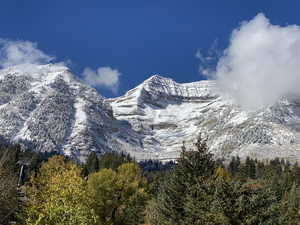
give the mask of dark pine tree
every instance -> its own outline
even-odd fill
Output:
[[[86,176],[92,173],[99,171],[99,160],[97,154],[95,152],[91,152],[88,157],[85,164],[83,169],[84,173],[85,176],[86,174]]]
[[[164,183],[160,187],[157,196],[149,210],[149,220],[152,225],[181,225],[186,215],[185,216],[184,204],[189,192],[190,187],[197,184],[201,180],[205,180],[213,175],[215,168],[215,163],[211,155],[208,151],[206,141],[199,137],[195,146],[195,150],[187,151],[185,147],[183,146],[181,154],[176,166],[171,170]]]

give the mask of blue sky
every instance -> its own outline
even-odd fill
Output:
[[[290,24],[300,24],[300,1],[269,1],[213,0],[206,1],[196,0],[138,0],[118,1],[90,0],[86,1],[78,0],[53,0],[49,1],[33,0],[22,1],[18,0],[3,0],[0,10],[0,38],[16,40],[25,40],[36,42],[42,51],[57,58],[57,61],[72,60],[71,68],[75,74],[81,75],[84,68],[89,67],[94,70],[100,67],[108,66],[121,72],[118,94],[104,88],[98,88],[99,92],[105,96],[109,97],[121,94],[140,83],[151,75],[157,73],[174,79],[179,82],[189,82],[204,79],[199,73],[199,60],[194,56],[199,48],[203,52],[207,52],[215,41],[218,40],[218,49],[222,50],[227,47],[232,30],[237,27],[241,21],[250,20],[260,12],[264,13],[273,24],[285,25]]]

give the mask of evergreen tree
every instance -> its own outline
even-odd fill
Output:
[[[257,164],[256,177],[260,179],[264,177],[265,171],[265,166],[263,162],[258,161]]]
[[[228,225],[231,223],[228,219],[224,214],[220,207],[216,207],[215,200],[216,185],[212,179],[207,180],[201,180],[196,184],[190,187],[187,193],[187,195],[183,203],[184,205],[184,216],[181,220],[180,224],[185,225],[191,225],[189,224],[198,225]]]
[[[252,178],[250,179],[255,179],[256,177],[256,164],[254,160],[252,159],[249,158],[251,157],[247,157],[245,162],[244,169],[245,170],[244,173],[246,174],[243,174],[247,177]]]
[[[264,224],[265,225],[269,224],[271,225],[280,224],[278,220],[279,216],[279,205],[277,200],[273,192],[269,189],[260,187],[260,184],[255,183],[253,184],[244,185],[240,183],[234,183],[220,182],[217,184],[216,191],[214,198],[214,202],[210,205],[215,208],[218,213],[223,215],[225,221],[228,221],[228,224],[235,225],[247,224],[248,225]]]
[[[10,219],[15,219],[17,210],[18,210],[17,193],[18,176],[19,168],[17,163],[19,159],[20,150],[19,146],[4,146],[0,151],[0,224],[7,224]]]
[[[103,168],[110,169],[108,168],[115,170],[120,166],[125,163],[129,163],[135,161],[129,156],[131,155],[121,152],[121,153],[113,151],[114,152],[108,152],[102,155],[99,160],[99,169],[105,169]]]
[[[207,225],[223,225],[230,224],[230,220],[223,212],[224,209],[218,205],[219,201],[216,201],[216,194],[219,188],[218,184],[227,184],[231,183],[231,178],[228,172],[224,168],[220,167],[215,170],[214,176],[206,178],[201,177],[196,184],[192,186],[188,189],[187,196],[184,202],[184,209],[185,213],[182,220],[182,224],[189,225],[189,224],[200,225],[204,224]]]
[[[240,169],[241,161],[239,156],[237,156],[236,159],[236,170],[239,170]]]
[[[267,181],[267,182],[271,184],[269,184],[271,189],[274,193],[277,199],[280,200],[282,197],[285,191],[285,187],[282,185],[281,178],[277,176],[273,176],[272,178]]]
[[[271,160],[268,166],[269,171],[271,176],[281,176],[283,171],[283,164],[282,166],[280,159],[278,158],[274,158],[276,159]]]
[[[300,188],[294,183],[291,188],[290,191],[286,191],[282,200],[281,205],[281,215],[282,213],[281,220],[281,224],[290,225],[299,225],[300,223]]]
[[[242,191],[243,196],[247,197],[241,201],[243,202],[238,202],[238,207],[239,205],[238,211],[241,216],[243,216],[243,224],[252,225],[260,224],[269,225],[276,225],[276,224],[280,225],[279,220],[280,213],[279,212],[279,203],[274,193],[271,189],[258,187],[253,190],[253,188],[250,189],[250,194],[248,195],[249,191],[248,193],[247,189],[245,195]],[[240,199],[242,198],[237,198]]]
[[[229,173],[233,176],[235,176],[238,170],[237,165],[236,158],[233,156],[231,159],[230,164],[229,162],[228,169]]]
[[[252,159],[250,159],[249,164],[249,169],[248,167],[249,171],[249,176],[251,179],[255,179],[256,177],[256,164],[254,160]]]
[[[17,209],[17,176],[9,169],[5,167],[0,167],[0,224],[8,224],[8,220],[15,218],[15,213]]]
[[[212,176],[215,168],[215,164],[211,154],[209,152],[205,141],[200,136],[195,145],[195,150],[187,151],[185,147],[183,146],[180,159],[179,159],[177,164],[168,176],[168,178],[160,187],[157,197],[151,205],[151,207],[148,211],[150,212],[148,216],[149,220],[152,225],[176,225],[182,224],[182,222],[185,217],[184,203],[188,195],[190,187],[197,184],[200,180],[204,180]]]
[[[99,171],[99,162],[97,154],[94,151],[90,153],[84,165],[83,171],[84,169],[84,175],[87,176],[89,174]]]
[[[300,168],[297,162],[293,165],[292,170],[293,175],[295,178],[295,180],[298,185],[300,184]]]

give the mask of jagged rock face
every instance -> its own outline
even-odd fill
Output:
[[[203,81],[185,84],[178,84],[172,80],[158,76],[153,76],[138,87],[128,92],[123,96],[118,98],[106,100],[111,104],[115,118],[127,121],[131,124],[133,129],[141,135],[143,146],[149,153],[149,157],[166,158],[177,157],[183,142],[187,145],[191,145],[200,133],[207,137],[210,150],[218,157],[228,158],[232,155],[239,155],[244,158],[249,155],[252,157],[264,158],[283,157],[291,160],[300,159],[299,143],[300,113],[300,103],[297,98],[280,100],[276,105],[254,112],[248,112],[244,111],[230,100],[224,98],[217,94],[216,85],[214,81]]]
[[[73,76],[64,65],[50,65],[32,66],[30,70],[26,69],[22,66],[16,66],[0,71],[0,139],[20,143],[27,148],[43,152],[57,151],[83,161],[92,150],[101,153],[112,150],[126,151],[139,159],[155,158],[162,159],[177,157],[184,141],[187,146],[193,144],[200,132],[207,137],[210,150],[218,157],[228,157],[238,154],[243,158],[249,155],[253,157],[264,158],[283,157],[291,160],[300,159],[300,145],[299,141],[300,119],[300,99],[296,96],[281,99],[275,106],[265,108],[255,112],[246,112],[229,100],[217,94],[216,86],[213,81],[203,81],[185,84],[179,84],[170,79],[157,76],[153,76],[137,87],[129,91],[123,96],[112,99],[105,99],[98,94],[96,90],[85,85]]]
[[[111,107],[105,104],[104,99],[98,94],[96,90],[83,84],[70,73],[65,66],[50,65],[34,66],[32,70],[24,72],[22,65],[0,71],[0,134],[5,140],[21,143],[26,147],[37,151],[46,152],[56,151],[76,158],[81,161],[84,160],[90,151],[102,152],[120,149],[130,144],[132,138],[134,143],[138,140],[138,137],[131,138],[136,134],[128,128],[128,125],[115,120],[112,115]]]

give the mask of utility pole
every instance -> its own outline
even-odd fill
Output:
[[[11,215],[11,214],[15,212],[19,209],[20,209],[20,205],[26,200],[25,194],[21,187],[22,178],[24,171],[25,166],[29,166],[30,164],[28,160],[21,160],[17,162],[17,165],[20,165],[20,169],[18,181],[17,186],[17,204],[15,210],[13,210],[9,215],[8,213],[7,217]],[[14,225],[18,224],[17,223],[16,221],[10,221],[9,224]]]
[[[20,165],[20,169],[18,182],[17,186],[18,184],[18,189],[20,186],[22,181],[23,171],[24,173],[24,168],[25,166],[29,166],[31,164],[27,161],[29,160],[24,159],[26,160],[20,160],[16,163],[19,165]]]

